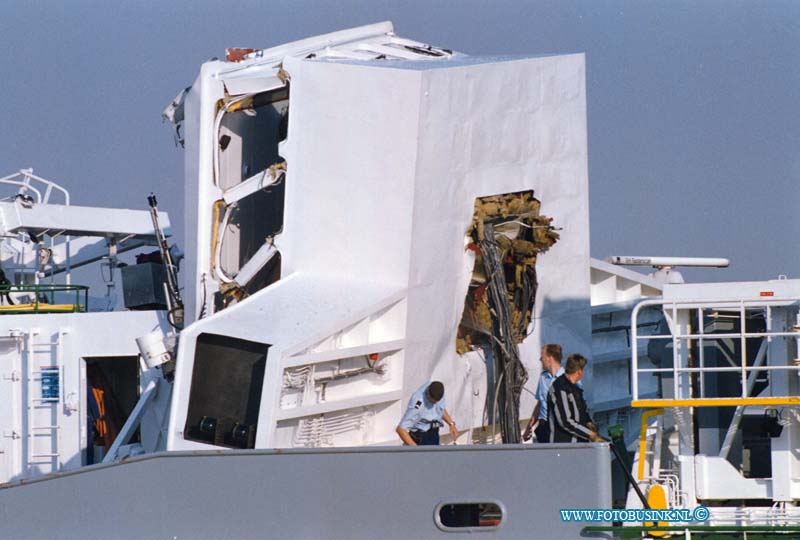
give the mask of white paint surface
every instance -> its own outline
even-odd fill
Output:
[[[392,381],[366,390],[354,384],[351,395],[338,403],[342,411],[361,402],[366,392],[378,399],[388,388],[402,391],[374,421],[372,443],[395,442],[393,430],[409,395],[425,381],[434,377],[445,382],[451,413],[463,430],[485,424],[486,370],[478,353],[457,357],[455,339],[473,263],[464,242],[476,197],[532,189],[543,210],[561,230],[561,240],[538,260],[539,289],[532,333],[520,347],[522,359],[531,371],[529,389],[535,386],[540,344],[553,341],[562,343],[566,352],[591,353],[587,156],[584,60],[582,55],[537,58],[474,58],[458,56],[448,60],[366,62],[287,58],[282,65],[291,78],[288,139],[280,146],[287,163],[284,229],[275,242],[283,257],[282,279],[237,305],[196,323],[182,334],[168,447],[175,449],[199,446],[182,438],[191,374],[194,338],[201,332],[228,334],[270,344],[258,436],[261,445],[273,441],[271,420],[278,417],[281,376],[294,351],[309,354],[334,347],[345,336],[365,346],[401,338],[405,345],[392,359]],[[189,97],[200,120],[187,117],[187,148],[201,166],[187,171],[187,208],[208,224],[210,204],[220,195],[209,179],[208,147],[190,148],[192,136],[208,142],[209,110],[216,98],[211,64],[207,64]],[[382,306],[400,294],[406,315],[384,323],[379,312],[369,316],[369,337],[359,342],[348,329],[369,306]],[[199,228],[197,270],[202,271],[210,226]],[[533,400],[524,392],[521,410],[532,409]],[[337,339],[325,343],[324,328]]]

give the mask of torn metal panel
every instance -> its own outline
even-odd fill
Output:
[[[235,47],[233,48],[227,48],[225,51],[225,58],[227,62],[239,62],[243,60],[248,57],[251,53],[254,53],[256,49],[250,48],[241,48]]]
[[[285,162],[281,162],[273,165],[261,172],[247,179],[225,191],[223,198],[226,204],[231,204],[240,200],[256,192],[274,185],[281,181],[285,178],[286,170]]]
[[[448,60],[454,55],[450,50],[394,35],[391,22],[384,22],[306,39],[266,49],[230,49],[226,61],[211,61],[204,64],[201,74],[189,93],[194,115],[191,137],[195,139],[186,160],[192,181],[187,185],[187,231],[197,231],[198,256],[188,255],[189,272],[196,277],[187,284],[187,304],[189,316],[198,316],[198,306],[209,305],[203,300],[215,294],[225,281],[218,273],[219,247],[216,242],[220,232],[216,201],[223,199],[228,205],[252,195],[262,182],[254,179],[268,167],[283,162],[279,147],[283,145],[283,135],[278,134],[278,145],[268,141],[271,129],[259,125],[270,113],[269,106],[263,103],[264,96],[273,96],[271,105],[281,116],[284,132],[288,121],[286,115],[287,101],[275,96],[287,91],[291,72],[284,67],[285,60],[302,58],[312,61],[318,58],[351,60],[386,61]],[[180,95],[165,111],[165,119],[179,118],[187,97]],[[181,123],[177,121],[176,141],[184,145]],[[203,201],[195,211],[194,193]],[[208,115],[214,115],[213,124],[209,122]],[[209,172],[212,184],[207,184]]]
[[[277,248],[272,243],[264,243],[258,250],[241,268],[236,276],[236,282],[241,286],[246,286],[254,276],[276,256],[278,252]]]
[[[228,207],[222,225],[218,245],[218,269],[227,278],[231,280],[259,249],[267,243],[272,243],[274,238],[281,232],[283,225],[284,184],[280,183],[260,191]]]
[[[284,81],[277,74],[273,75],[267,75],[243,77],[230,77],[222,79],[226,90],[230,96],[250,95],[275,89],[284,86]]]
[[[551,219],[539,214],[541,203],[533,195],[532,190],[522,192],[478,198],[475,203],[472,226],[467,233],[467,248],[475,253],[475,264],[456,343],[457,350],[461,355],[475,347],[493,346],[494,342],[495,328],[498,323],[491,313],[488,287],[492,277],[485,274],[486,263],[483,254],[487,245],[497,251],[497,257],[501,264],[503,295],[509,307],[508,322],[513,344],[520,344],[527,336],[535,302],[538,284],[536,270],[537,255],[550,249],[560,239]],[[486,233],[487,227],[491,230],[491,234]]]
[[[217,114],[215,129],[217,142],[214,148],[215,166],[215,178],[217,186],[225,190],[264,170],[270,166],[282,161],[278,153],[278,143],[286,138],[288,122],[289,94],[288,88],[281,83],[278,87],[256,94],[243,96],[227,101]]]
[[[176,144],[184,148],[185,142],[181,130],[185,115],[184,106],[186,96],[191,87],[188,87],[181,90],[165,109],[162,111],[162,120],[167,121],[175,126],[175,133],[174,135]]]
[[[320,51],[329,48],[376,39],[384,39],[393,32],[393,26],[390,21],[383,22],[317,36],[266,49],[258,50],[250,54],[241,62],[237,64],[231,64],[221,71],[222,75],[232,73],[245,73],[266,66],[279,63],[283,58],[291,56],[296,57],[304,57],[316,51]]]
[[[456,341],[456,350],[461,355],[477,346],[492,353],[495,385],[489,395],[498,408],[500,429],[503,443],[521,443],[519,425],[519,404],[521,391],[528,378],[527,371],[520,360],[518,346],[528,335],[538,285],[535,266],[537,255],[553,246],[559,237],[549,219],[539,214],[541,203],[533,197],[533,191],[527,191],[476,199],[472,226],[467,235],[468,241],[467,248],[475,252],[475,266]]]

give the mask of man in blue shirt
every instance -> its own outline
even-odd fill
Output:
[[[541,443],[550,442],[550,427],[548,421],[548,393],[554,380],[565,372],[561,365],[562,355],[562,347],[557,344],[547,344],[542,347],[540,358],[542,368],[535,396],[537,401],[529,423],[523,434],[523,440],[527,441],[531,439],[532,430],[536,424],[535,433],[537,442]]]
[[[409,446],[426,445],[439,445],[439,427],[443,424],[448,424],[454,443],[458,436],[458,431],[454,422],[445,408],[444,387],[440,381],[427,382],[411,396],[406,411],[397,428],[396,432],[404,443]]]

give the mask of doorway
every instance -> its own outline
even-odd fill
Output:
[[[139,356],[115,356],[113,357],[90,357],[84,358],[86,377],[86,434],[84,464],[88,465],[100,462],[110,448],[138,401],[140,392],[140,375]],[[140,438],[138,430],[130,440],[131,443],[138,442]]]

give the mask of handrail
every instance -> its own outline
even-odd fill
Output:
[[[49,196],[53,189],[54,189],[63,193],[65,199],[64,204],[68,206],[70,205],[70,195],[68,190],[56,183],[33,174],[33,168],[21,169],[20,172],[26,179],[30,178],[39,181],[47,186],[42,202],[49,204]]]
[[[640,481],[644,479],[644,475],[646,455],[646,439],[649,419],[654,416],[664,415],[665,410],[664,408],[652,409],[654,410],[647,411],[642,414],[640,431],[639,446],[639,458],[637,474],[637,479]]]
[[[771,297],[760,299],[677,300],[649,299],[638,303],[633,309],[631,315],[631,384],[632,406],[692,406],[684,404],[699,400],[710,406],[719,398],[707,398],[704,393],[704,382],[701,376],[701,395],[697,398],[688,399],[680,395],[679,374],[688,373],[736,372],[741,374],[742,395],[737,398],[726,398],[747,401],[754,399],[748,396],[747,385],[747,376],[750,371],[796,371],[800,374],[800,365],[772,366],[747,366],[747,338],[760,337],[769,340],[773,338],[800,338],[800,331],[782,332],[772,332],[771,327],[771,310],[773,306],[783,306],[800,303],[800,298],[777,298]],[[671,311],[673,324],[677,321],[678,311],[689,310],[697,310],[699,333],[682,333],[673,331],[669,334],[647,335],[639,335],[638,326],[638,318],[640,310],[652,306],[661,306],[664,311]],[[706,367],[703,348],[703,340],[730,339],[741,339],[741,364],[734,367]],[[671,368],[639,368],[639,355],[638,344],[640,340],[665,340],[670,338],[673,343],[673,362]],[[639,373],[669,373],[673,373],[674,398],[670,400],[662,399],[639,400]],[[703,332],[703,309],[729,309],[737,312],[741,331],[734,333],[708,334]],[[682,340],[689,342],[696,340],[700,343],[699,367],[680,366],[678,361],[679,345]],[[749,309],[767,309],[767,332],[747,332],[745,315]],[[776,398],[784,401],[789,398]]]
[[[48,204],[52,190],[60,191],[64,196],[64,205],[70,205],[70,196],[69,191],[56,183],[33,174],[33,169],[29,168],[27,169],[21,169],[17,172],[7,176],[0,178],[0,184],[6,184],[20,187],[18,193],[23,194],[30,189],[37,197],[36,203],[41,203]],[[31,185],[31,179],[45,185],[44,195],[40,189]],[[18,177],[22,177],[22,180],[17,180]]]
[[[53,190],[61,192],[64,197],[63,205],[70,206],[70,194],[68,190],[56,183],[33,174],[33,168],[26,169],[21,169],[16,173],[0,178],[0,184],[5,184],[14,186],[18,186],[17,195],[26,195],[28,191],[32,192],[36,197],[35,204],[50,204],[50,200]],[[70,284],[71,276],[71,253],[70,248],[71,236],[65,236],[65,259],[66,281]],[[45,186],[43,195],[41,190],[30,183],[33,180],[40,183]],[[22,180],[16,179],[22,176]]]
[[[56,284],[12,285],[0,286],[0,297],[10,294],[27,293],[33,293],[33,301],[27,304],[13,304],[0,306],[0,314],[42,313],[51,312],[88,312],[88,295],[89,287],[84,285]],[[55,299],[56,293],[74,293],[74,302],[65,304],[56,304]],[[65,306],[71,306],[71,309],[65,309]]]
[[[4,184],[20,186],[20,191],[19,189],[18,194],[25,194],[22,192],[29,190],[33,191],[37,198],[36,202],[37,204],[42,202],[43,197],[40,191],[32,186],[22,181],[13,180],[11,179],[19,175],[16,174],[9,177],[0,178],[0,183]]]
[[[699,398],[677,399],[651,399],[635,400],[631,402],[631,407],[638,408],[644,408],[657,407],[661,408],[684,407],[730,407],[753,406],[787,406],[796,407],[800,406],[800,396],[789,396],[779,397],[749,397],[743,398],[737,397]]]

